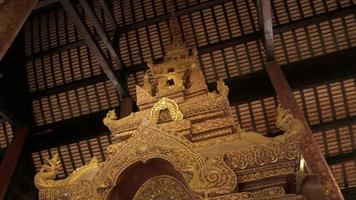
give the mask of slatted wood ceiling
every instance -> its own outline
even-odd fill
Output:
[[[0,149],[5,148],[10,144],[13,138],[13,133],[12,128],[10,123],[6,122],[2,122],[1,124],[0,122]]]
[[[181,16],[179,20],[187,46],[198,48],[201,66],[208,82],[214,82],[218,79],[228,79],[262,70],[265,59],[262,41],[253,39],[230,45],[209,52],[203,51],[208,46],[248,36],[258,31],[256,7],[252,0],[230,1],[229,2]],[[34,93],[102,74],[100,67],[86,45],[80,41],[82,37],[62,9],[58,9],[32,16],[25,25],[25,48],[27,59],[26,66],[30,93]],[[181,0],[170,3],[160,0],[114,1],[113,9],[118,23],[122,31],[119,43],[120,54],[126,67],[134,68],[149,59],[157,59],[162,58],[165,46],[170,42],[168,22],[162,22],[131,30],[124,27],[166,14],[173,10],[180,10],[206,1],[191,0],[187,1]],[[356,46],[356,24],[354,15],[341,16],[309,25],[286,30],[275,35],[274,40],[276,58],[280,64],[290,63]],[[36,123],[40,126],[88,114],[93,112],[118,106],[118,96],[109,80],[47,96],[32,99],[33,111]],[[356,78],[347,79],[297,90],[294,94],[300,106],[304,111],[311,126],[356,116]],[[55,153],[59,153],[62,163],[62,170],[59,177],[65,177],[75,168],[89,161],[94,154],[100,161],[105,159],[104,151],[111,142],[110,135],[103,135],[99,137],[32,153],[34,164],[38,170],[45,158]],[[353,1],[341,0],[292,1],[272,0],[273,27],[282,27],[307,18],[346,8],[353,5]],[[274,96],[231,105],[237,123],[245,129],[259,132],[265,134],[276,132],[275,119],[277,100]],[[338,155],[356,150],[356,125],[347,125],[316,132],[315,137],[324,155],[329,156]],[[340,186],[345,187],[356,185],[356,160],[334,164],[330,166]],[[129,74],[128,83],[130,92],[135,99],[135,84],[142,85],[144,71]],[[112,28],[96,1],[94,1],[95,11],[108,32],[112,35]],[[85,18],[93,33],[93,27],[89,20]]]

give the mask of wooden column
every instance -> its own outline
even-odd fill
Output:
[[[301,120],[305,127],[305,131],[301,138],[301,151],[310,172],[319,176],[321,184],[329,200],[340,200],[344,199],[336,181],[335,180],[331,171],[312,135],[313,133],[304,114],[296,101],[292,91],[280,66],[274,59],[273,36],[273,30],[271,10],[271,4],[270,0],[257,0],[260,27],[266,51],[267,63],[265,68],[282,107],[286,109],[290,109],[293,115],[297,118]]]
[[[123,97],[120,107],[120,111],[119,115],[120,117],[121,118],[125,117],[129,115],[133,112],[133,101],[131,97],[125,97],[124,99]]]
[[[12,142],[8,147],[5,154],[0,166],[0,200],[4,199],[6,192],[11,181],[12,176],[14,172],[23,147],[28,134],[29,130],[28,128],[18,128],[14,133],[14,138]]]

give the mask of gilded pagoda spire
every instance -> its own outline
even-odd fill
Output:
[[[109,129],[114,139],[107,151],[107,160],[101,163],[92,162],[70,175],[65,181],[54,180],[57,173],[56,167],[59,163],[56,159],[52,159],[36,176],[36,185],[40,190],[40,200],[69,199],[76,199],[109,200],[111,194],[115,193],[116,188],[120,187],[124,190],[134,190],[131,199],[117,191],[118,198],[139,200],[146,199],[158,199],[161,195],[176,194],[175,199],[193,199],[216,200],[239,199],[243,200],[282,199],[298,200],[304,197],[293,194],[285,194],[284,187],[265,180],[272,177],[285,176],[295,173],[296,167],[300,155],[299,146],[299,139],[303,129],[299,121],[288,112],[278,107],[277,126],[287,134],[273,138],[268,138],[254,132],[244,132],[235,123],[228,98],[229,89],[221,79],[217,83],[217,91],[209,91],[197,58],[197,51],[188,49],[183,42],[181,31],[177,18],[172,13],[172,18],[169,23],[172,40],[166,49],[163,63],[148,63],[155,82],[153,88],[147,72],[143,75],[143,86],[136,86],[137,103],[139,111],[119,120],[113,110],[109,112],[103,122]],[[169,176],[158,176],[152,173],[149,163],[155,163],[151,166],[159,166],[163,163],[169,163],[164,170],[172,171]],[[136,183],[137,173],[146,173],[153,178]],[[139,186],[135,189],[128,187],[127,180]],[[248,185],[254,182],[260,187],[251,186],[247,189],[238,185]],[[162,187],[163,183],[173,184],[178,188]],[[135,168],[142,165],[148,168]],[[121,177],[130,177],[125,180]]]

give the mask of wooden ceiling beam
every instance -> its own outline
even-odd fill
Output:
[[[60,0],[60,2],[63,7],[67,13],[71,18],[73,22],[77,28],[81,33],[84,39],[84,40],[90,49],[91,51],[95,56],[98,62],[102,68],[104,72],[108,78],[113,84],[114,86],[117,90],[120,95],[120,96],[124,97],[129,96],[129,94],[127,88],[123,82],[123,80],[119,81],[119,80],[114,73],[104,54],[92,36],[88,28],[83,22],[81,19],[79,14],[73,5],[70,1],[71,0]]]
[[[0,62],[7,51],[10,47],[12,43],[15,39],[20,30],[38,1],[39,0],[16,0],[18,1],[11,0],[7,0],[1,4],[0,9],[0,21],[1,19],[0,28]]]
[[[78,117],[73,118],[59,122],[38,127],[32,130],[32,136],[30,141],[32,152],[50,148],[71,143],[80,141],[86,138],[90,138],[108,134],[109,132],[108,128],[104,125],[102,121],[106,115],[109,109],[104,110],[100,111]],[[121,106],[115,109],[119,119],[127,116],[131,114],[135,109],[134,103],[131,98],[127,97],[122,100]]]
[[[271,60],[274,59],[274,41],[272,20],[271,5],[271,1],[269,0],[257,0],[257,8],[259,25],[260,29],[260,33],[261,37],[263,40],[266,53],[267,60]]]
[[[52,6],[54,4],[59,3],[58,0],[40,0],[36,5],[34,9],[34,11],[41,9],[43,9],[51,5]]]
[[[110,39],[103,27],[99,21],[96,15],[91,7],[88,2],[88,0],[79,0],[79,1],[82,6],[84,10],[86,15],[88,15],[88,16],[94,27],[105,47],[109,52],[114,61],[117,63],[119,70],[123,70],[125,68],[121,59],[114,48]],[[102,1],[104,0],[100,0]]]
[[[300,62],[287,64],[282,66],[284,70],[293,90],[297,90],[316,86],[322,84],[354,77],[356,76],[356,68],[352,57],[356,52],[356,48],[305,60]],[[33,142],[33,151],[35,151],[73,142],[107,133],[107,128],[103,125],[102,120],[105,116],[108,110],[102,111],[52,124],[45,125],[37,128],[34,132]],[[226,82],[230,89],[229,99],[232,104],[237,104],[255,100],[276,95],[265,71],[261,71],[256,73],[240,77],[236,77]],[[320,131],[346,125],[351,123],[355,123],[356,118],[347,118],[319,125],[313,125],[312,129],[316,131]],[[210,91],[216,89],[216,84],[209,84]],[[87,83],[77,83],[83,86]],[[299,77],[305,77],[304,79]]]
[[[110,7],[110,2],[109,4],[108,0],[98,0],[100,5],[104,12],[107,18],[110,22],[112,26],[114,31],[118,29],[118,25],[113,14],[112,4]]]
[[[356,160],[356,150],[352,150],[354,151],[344,153],[337,155],[333,156],[329,156],[325,158],[328,164],[330,165],[334,164],[341,163],[352,160]]]
[[[29,132],[29,129],[25,127],[21,128],[16,129],[14,134],[14,138],[10,145],[8,147],[5,154],[0,166],[0,175],[1,179],[0,184],[0,199],[4,199],[8,186],[9,186],[19,158],[23,147],[25,143],[27,136]]]
[[[273,27],[273,33],[277,34],[306,26],[312,24],[318,23],[335,18],[349,15],[355,13],[356,5],[352,6],[346,7],[340,9],[325,13],[319,14],[301,19],[291,22]],[[226,40],[213,44],[208,45],[198,48],[199,53],[202,54],[211,52],[217,50],[252,41],[257,40],[260,36],[260,32],[253,33],[244,35]],[[26,60],[30,60],[33,59],[50,54],[67,50],[85,45],[85,42],[82,40],[78,40],[78,41],[67,44],[44,51],[27,57]],[[120,31],[125,31],[121,33],[126,33],[130,30],[134,30],[150,25],[161,22],[158,17],[156,18],[149,19],[141,22],[126,26],[120,27]],[[109,37],[114,36],[114,31],[108,31],[107,33]],[[181,13],[189,14],[189,12],[182,9]],[[94,39],[99,41],[100,37],[99,36],[95,36]],[[207,8],[206,5],[197,8]],[[165,20],[169,19],[168,14],[167,16]],[[152,22],[147,22],[148,20],[152,20]],[[207,4],[208,5],[212,4]]]
[[[96,137],[110,133],[109,131],[102,121],[109,109],[105,109],[100,111],[78,117],[73,118],[66,120],[45,125],[35,128],[31,130],[31,135],[29,144],[32,152],[37,151],[48,149],[62,145],[69,144],[74,142],[78,142],[84,139]],[[115,110],[119,111],[120,107],[115,108]]]
[[[270,79],[280,104],[284,109],[288,109],[295,118],[299,119],[304,127],[304,132],[301,137],[300,142],[300,147],[301,153],[308,167],[308,172],[318,175],[321,184],[328,199],[335,200],[339,200],[343,199],[341,191],[325,159],[312,135],[313,132],[307,120],[305,115],[298,105],[292,90],[287,80],[287,79],[280,66],[275,59],[274,50],[272,17],[271,0],[257,0],[258,7],[259,21],[262,33],[261,35],[263,39],[266,52],[267,61],[266,64],[265,69]]]
[[[157,24],[164,21],[168,21],[170,17],[170,13],[163,15],[144,20],[136,23],[120,27],[118,27],[120,30],[116,32],[115,29],[107,32],[108,36],[111,37],[117,34],[127,33],[127,32],[135,30],[140,28],[149,26],[150,25]],[[193,12],[195,12],[210,8],[216,6],[220,5],[227,2],[232,1],[230,0],[218,0],[214,1],[210,1],[191,6],[188,7],[183,9],[179,10],[176,11],[175,16],[178,16],[187,15]],[[78,40],[78,41],[57,47],[38,53],[35,54],[27,57],[27,61],[28,60],[36,58],[56,52],[60,51],[64,51],[68,49],[79,47],[85,45],[85,44],[84,40]],[[99,41],[99,36],[97,36],[93,38]]]
[[[108,109],[82,116],[58,122],[51,124],[41,126],[31,130],[32,134],[31,141],[29,142],[30,146],[32,152],[49,149],[55,147],[72,143],[81,141],[82,140],[109,134],[108,128],[103,124],[102,120],[106,115],[106,113],[110,110]],[[349,125],[356,124],[356,120],[355,117],[350,117],[348,118],[340,119],[330,122],[314,125],[310,126],[314,132],[318,132],[320,130],[329,130],[342,127]],[[129,107],[130,103],[125,106],[116,108],[117,113],[124,113],[129,114],[134,111],[133,107]],[[124,111],[125,108],[130,111]],[[118,118],[123,118],[124,115]]]
[[[162,15],[148,19],[129,25],[120,28],[119,34],[123,34],[144,27],[145,27],[167,21],[170,19],[170,13],[166,13],[168,14]],[[232,0],[216,0],[214,1],[209,1],[191,6],[188,7],[180,10],[176,10],[174,14],[177,17],[190,14],[191,13],[196,12],[226,3],[226,2],[230,2]]]
[[[294,90],[312,86],[312,85],[316,85],[326,82],[335,81],[355,76],[356,72],[355,63],[353,57],[356,53],[356,48],[352,48],[343,50],[325,55],[316,57],[293,63],[282,65],[282,68],[287,78],[290,82],[291,86]],[[240,103],[253,99],[269,96],[274,96],[275,94],[272,86],[268,78],[266,71],[262,70],[254,73],[236,77],[226,81],[230,89],[230,94],[229,96],[231,101]],[[83,79],[37,92],[31,94],[31,99],[38,99],[44,96],[48,96],[58,94],[66,91],[101,82],[108,80],[105,75],[97,75],[92,77]],[[139,67],[143,70],[147,69],[145,65],[138,65],[130,68],[134,69]],[[212,89],[216,88],[215,83],[209,84],[209,88]],[[261,84],[265,87],[260,88]],[[128,70],[129,73],[133,71]]]
[[[347,199],[349,200],[356,199],[356,187],[354,186],[350,186],[352,187],[348,187],[341,189],[341,190],[346,200]]]

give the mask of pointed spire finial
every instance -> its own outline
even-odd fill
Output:
[[[170,16],[169,25],[170,34],[172,37],[172,42],[182,42],[182,35],[181,29],[179,24],[178,19],[173,11],[171,14],[170,12]]]

